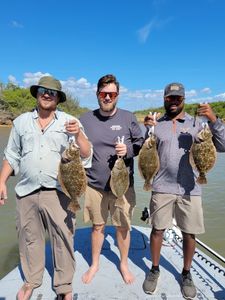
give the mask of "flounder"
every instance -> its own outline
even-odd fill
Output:
[[[111,172],[110,185],[112,192],[117,198],[115,205],[122,208],[124,204],[126,199],[124,195],[128,189],[129,187],[129,173],[126,166],[124,161],[122,157],[118,157]]]
[[[80,205],[77,199],[82,196],[85,191],[87,184],[87,180],[86,173],[81,161],[79,148],[74,142],[69,144],[69,146],[62,154],[61,161],[59,165],[58,180],[61,186],[62,190],[71,200],[71,201],[68,207],[71,211],[75,213],[76,211],[80,209]]]
[[[152,132],[150,135],[145,141],[139,153],[138,160],[138,168],[141,176],[144,178],[145,182],[143,188],[143,189],[147,191],[151,190],[152,186],[151,187],[151,182],[153,178],[158,171],[160,166],[158,152],[157,153],[156,141],[156,137]]]
[[[201,184],[205,184],[207,183],[206,174],[210,169],[212,169],[216,161],[217,153],[216,154],[216,149],[213,143],[212,138],[212,134],[207,124],[197,135],[197,138],[195,139],[190,151],[190,162],[193,168],[196,168],[199,173],[199,175],[197,179],[197,182]]]

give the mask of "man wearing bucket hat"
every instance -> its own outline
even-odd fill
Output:
[[[184,86],[180,83],[170,83],[165,87],[164,94],[164,106],[166,113],[156,121],[151,113],[145,119],[145,124],[148,132],[150,126],[155,126],[154,133],[157,139],[157,146],[160,163],[160,168],[153,180],[153,186],[150,204],[150,210],[152,229],[150,239],[150,247],[152,263],[152,267],[143,284],[144,291],[148,294],[153,294],[156,290],[160,273],[159,265],[161,248],[165,229],[173,226],[173,216],[183,235],[183,269],[181,275],[181,291],[184,297],[188,299],[193,299],[196,295],[196,289],[190,272],[192,261],[195,251],[195,235],[204,233],[203,211],[202,207],[201,190],[200,185],[196,182],[197,176],[196,172],[189,163],[189,153],[193,142],[197,134],[202,128],[202,122],[201,118],[195,118],[184,112],[184,105],[185,93]],[[213,142],[218,152],[225,152],[225,127],[221,120],[215,115],[209,104],[200,104],[197,111],[198,115],[207,119],[209,127],[213,135]]]
[[[80,148],[80,153],[83,164],[86,168],[91,167],[92,147],[84,132],[83,127],[78,119],[57,109],[57,104],[66,101],[66,96],[62,89],[60,81],[50,76],[45,76],[40,79],[38,84],[30,86],[30,92],[37,100],[37,107],[31,112],[24,113],[14,120],[8,143],[4,153],[3,165],[0,177],[0,205],[4,204],[7,197],[7,191],[6,182],[10,175],[20,173],[20,178],[15,188],[17,205],[17,227],[19,243],[20,260],[25,280],[24,284],[18,292],[17,299],[22,300],[30,299],[33,289],[41,285],[45,264],[45,230],[47,229],[51,242],[54,265],[54,271],[53,286],[58,299],[72,300],[72,283],[75,267],[73,244],[73,235],[75,228],[75,215],[67,209],[70,200],[61,190],[57,177],[59,164],[62,153],[68,145],[70,137],[74,137],[76,143]]]

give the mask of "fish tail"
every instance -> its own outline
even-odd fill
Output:
[[[202,184],[207,184],[207,181],[206,177],[204,173],[200,173],[198,178],[197,179],[197,183]]]
[[[81,209],[81,208],[78,202],[76,201],[70,201],[69,206],[68,204],[68,209],[74,213],[77,213],[75,212]]]
[[[118,197],[115,202],[115,206],[121,208],[123,208],[125,203],[125,199],[124,194],[122,197]]]
[[[152,189],[152,184],[151,186],[150,182],[145,182],[143,188],[145,191],[148,191]]]

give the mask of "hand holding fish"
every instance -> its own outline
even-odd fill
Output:
[[[161,113],[159,112],[156,113],[156,115],[151,113],[150,111],[149,113],[144,119],[144,125],[147,126],[155,126],[157,123],[157,119],[160,117]]]
[[[74,120],[70,120],[65,123],[65,128],[67,132],[73,135],[77,136],[80,132],[80,127],[78,121],[77,122],[74,118]]]
[[[87,138],[81,129],[80,124],[77,120],[73,119],[72,120],[68,120],[65,124],[65,128],[69,135],[74,136],[75,136],[76,142],[76,143],[80,148],[80,153],[81,157],[87,157],[90,155],[91,151],[91,145]]]
[[[119,157],[124,157],[127,153],[127,145],[123,143],[116,143],[115,147],[116,155]]]
[[[202,103],[204,104],[199,104],[198,109],[197,107],[197,112],[198,116],[202,116],[207,118],[210,121],[214,123],[215,121],[216,123],[217,118],[212,109],[210,105],[206,103]]]

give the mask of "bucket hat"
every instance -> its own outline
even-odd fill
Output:
[[[48,76],[44,76],[42,77],[41,77],[37,85],[32,85],[30,88],[30,92],[32,96],[36,98],[37,96],[37,91],[39,87],[43,87],[45,88],[54,90],[58,92],[59,96],[59,102],[61,102],[61,103],[66,101],[66,94],[62,91],[62,87],[60,81],[54,78],[55,77]]]
[[[164,90],[164,97],[173,96],[178,96],[185,97],[185,93],[184,86],[180,83],[171,83],[167,85]]]

